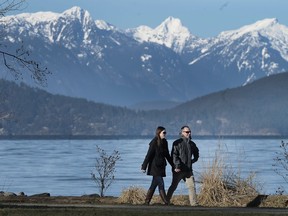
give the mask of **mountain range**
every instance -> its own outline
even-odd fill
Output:
[[[288,71],[288,29],[285,25],[281,25],[276,18],[262,20],[235,30],[221,32],[218,36],[210,38],[201,38],[193,34],[184,26],[178,18],[169,17],[154,29],[147,26],[140,26],[136,28],[122,30],[113,25],[102,20],[93,20],[89,12],[78,7],[73,7],[61,13],[45,12],[19,14],[2,18],[0,24],[2,31],[1,48],[13,53],[22,45],[27,48],[32,58],[48,67],[52,74],[47,77],[47,85],[39,87],[50,93],[85,99],[96,102],[119,106],[134,107],[140,104],[159,101],[166,104],[177,104],[218,91],[240,86],[244,86],[260,78]],[[14,81],[14,76],[0,63],[1,78]],[[28,72],[20,68],[24,73],[21,81],[33,87],[35,83]]]

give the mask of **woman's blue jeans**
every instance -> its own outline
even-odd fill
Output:
[[[159,191],[162,190],[164,190],[164,182],[163,177],[159,176],[153,176],[151,184],[149,190],[155,191],[156,187],[158,186]]]

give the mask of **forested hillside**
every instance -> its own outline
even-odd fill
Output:
[[[166,127],[169,135],[177,135],[181,126],[185,124],[190,125],[193,131],[193,135],[210,135],[214,136],[225,135],[267,135],[271,135],[288,136],[288,98],[287,94],[288,90],[288,73],[282,73],[261,79],[253,83],[246,86],[227,90],[215,93],[190,101],[168,110],[142,111],[137,111],[123,107],[118,107],[92,102],[82,99],[50,94],[42,90],[31,88],[23,84],[18,85],[12,82],[0,80],[1,99],[0,114],[0,133],[2,136],[25,135],[50,135],[73,136],[80,135],[86,136],[119,135],[130,136],[153,135],[155,129],[158,125],[162,125]]]
[[[171,116],[177,116],[180,122],[188,122],[188,124],[193,125],[194,131],[198,134],[209,134],[216,135],[220,134],[227,135],[288,135],[288,98],[287,94],[288,90],[288,72],[261,79],[243,87],[229,89],[205,96],[183,104],[170,111],[168,115]]]
[[[1,92],[1,114],[7,118],[1,118],[1,134],[4,135],[106,135],[111,134],[115,135],[127,133],[126,128],[136,127],[129,119],[136,119],[136,112],[124,108],[111,106],[87,101],[86,99],[78,99],[57,95],[53,95],[42,90],[37,89],[33,89],[23,84],[19,86],[14,83],[1,80],[0,84]],[[125,119],[125,128],[124,125],[123,119]]]

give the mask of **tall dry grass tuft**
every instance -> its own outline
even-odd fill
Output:
[[[133,186],[132,186],[128,188],[123,190],[120,195],[118,199],[118,200],[120,203],[137,204],[143,204],[146,196],[147,190],[144,189],[139,187]]]
[[[119,204],[120,203],[133,204],[137,205],[138,204],[144,204],[147,192],[147,189],[135,186],[132,186],[128,188],[123,190],[120,195],[118,199]],[[156,204],[163,204],[163,202],[161,198],[158,193],[158,190],[155,190],[155,192],[152,198],[150,203],[151,205]]]
[[[271,195],[273,196],[268,196],[266,200],[264,201],[266,202],[261,203],[260,207],[265,207],[282,208],[288,208],[288,195]]]
[[[241,178],[240,172],[235,172],[232,167],[227,164],[224,159],[225,155],[221,149],[219,148],[211,162],[207,162],[209,163],[204,165],[206,167],[201,174],[201,183],[200,192],[198,196],[198,201],[200,205],[207,206],[216,206],[220,207],[235,206],[243,206],[243,199],[251,197],[255,197],[258,193],[256,189],[258,184],[254,183],[255,178],[255,174],[251,173],[247,178]]]
[[[189,200],[189,196],[187,195],[175,195],[170,199],[172,200],[170,202],[174,205],[185,206],[189,206],[190,204]]]

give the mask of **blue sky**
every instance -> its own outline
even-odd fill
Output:
[[[15,11],[14,13],[49,11],[60,13],[74,6],[78,6],[88,11],[94,20],[100,19],[110,23],[121,29],[132,28],[142,25],[146,25],[152,28],[156,27],[168,17],[172,16],[181,20],[182,24],[188,28],[192,34],[205,38],[216,36],[222,31],[233,30],[266,18],[277,18],[280,24],[288,26],[288,18],[287,14],[288,4],[288,0],[49,0],[45,1],[41,0],[27,0],[25,8],[20,11]]]

